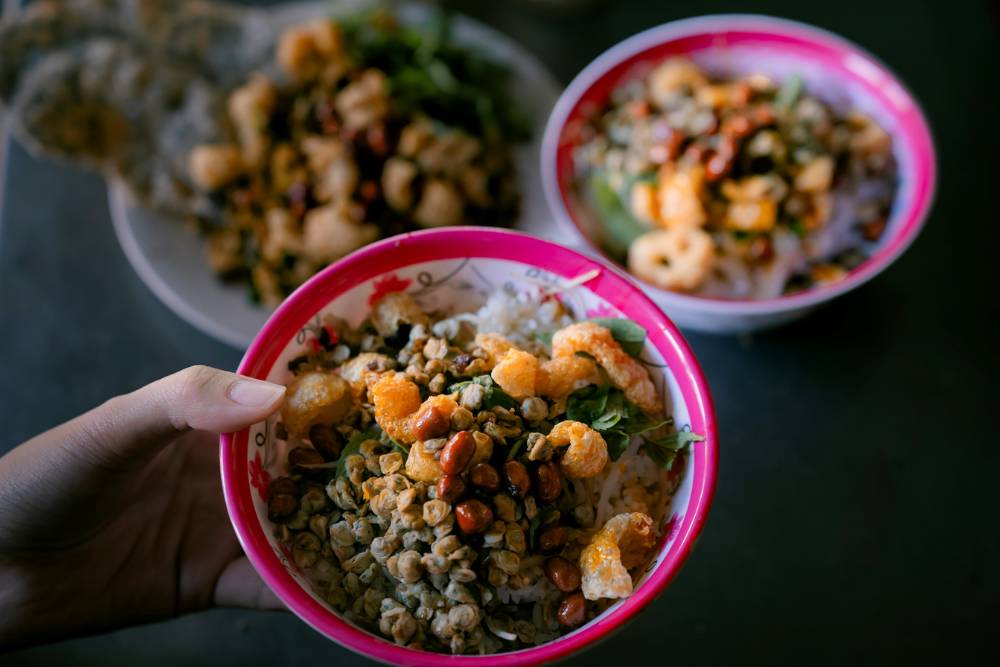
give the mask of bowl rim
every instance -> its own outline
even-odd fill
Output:
[[[907,120],[915,136],[913,170],[917,180],[917,189],[907,209],[901,212],[892,237],[881,243],[874,253],[839,282],[769,299],[744,299],[697,296],[662,289],[633,276],[645,291],[667,307],[730,315],[776,314],[807,308],[828,301],[868,282],[897,260],[917,238],[929,215],[937,190],[936,151],[932,133],[924,111],[913,94],[891,68],[864,48],[833,32],[802,22],[763,14],[728,13],[699,16],[667,22],[639,32],[611,46],[580,71],[559,98],[546,126],[540,159],[543,186],[550,209],[562,227],[567,228],[583,243],[588,251],[617,266],[583,231],[570,212],[559,181],[557,162],[561,136],[578,102],[610,69],[631,58],[663,44],[706,32],[745,31],[797,39],[854,63],[855,71],[861,70],[893,88],[893,96],[908,109]]]
[[[289,341],[316,312],[340,294],[365,281],[416,263],[471,257],[516,261],[569,280],[597,268],[601,273],[583,284],[647,328],[650,342],[664,358],[684,398],[692,428],[702,429],[705,439],[692,451],[692,492],[672,548],[639,589],[607,617],[588,624],[552,642],[517,651],[483,656],[453,656],[406,648],[377,637],[343,619],[304,590],[284,568],[268,542],[253,507],[247,464],[248,429],[220,436],[220,464],[225,504],[241,546],[260,576],[290,610],[316,630],[352,651],[383,662],[427,665],[454,664],[524,665],[557,660],[597,642],[629,620],[662,592],[679,571],[699,537],[713,501],[718,470],[718,430],[712,399],[702,370],[678,328],[624,272],[571,249],[524,233],[489,228],[453,227],[404,234],[369,245],[331,265],[302,285],[274,312],[249,347],[236,373],[264,379]]]

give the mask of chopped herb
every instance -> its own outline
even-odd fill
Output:
[[[529,522],[528,539],[528,543],[529,547],[534,547],[536,543],[535,541],[538,528],[541,526],[541,513],[535,515]]]
[[[610,431],[603,432],[602,434],[608,447],[608,452],[609,456],[612,461],[617,461],[627,449],[630,442],[630,436],[622,430],[615,429]]]
[[[624,395],[619,391],[607,392],[607,398],[603,411],[591,424],[591,428],[600,431],[608,431],[617,425],[622,419],[627,417],[627,411],[625,405]]]
[[[508,461],[515,459],[518,454],[519,454],[521,449],[526,445],[527,439],[527,435],[522,435],[511,447],[508,453],[507,458]]]
[[[609,385],[590,385],[571,394],[567,402],[567,418],[587,424],[592,428],[600,432],[608,445],[609,456],[613,460],[617,460],[627,448],[632,436],[643,434],[673,423],[671,418],[664,420],[653,420],[639,408],[625,399],[624,395],[620,390]]]
[[[643,448],[647,455],[663,468],[670,470],[677,455],[692,443],[704,441],[704,437],[689,430],[682,430],[665,436],[653,437],[643,437]]]
[[[530,125],[510,99],[510,68],[487,57],[475,49],[457,45],[453,41],[450,18],[438,11],[428,26],[419,28],[401,25],[383,11],[376,10],[341,22],[348,51],[356,62],[380,69],[386,73],[394,105],[405,112],[422,113],[445,124],[462,128],[474,135],[507,142],[523,141],[530,136]]]
[[[567,402],[567,419],[589,424],[597,420],[604,412],[608,399],[608,395],[611,389],[610,385],[590,385],[572,393]]]
[[[780,110],[787,111],[793,106],[803,92],[803,81],[799,75],[794,75],[785,81],[775,96],[775,107]]]
[[[336,477],[346,476],[346,459],[350,456],[358,453],[361,444],[368,440],[375,439],[379,439],[379,431],[360,432],[354,435],[345,446],[336,462]]]
[[[788,225],[792,232],[796,234],[800,238],[805,238],[807,231],[804,222],[800,219],[796,218],[792,218],[788,224]]]
[[[625,207],[619,195],[601,175],[595,175],[590,182],[591,190],[596,210],[602,222],[603,236],[602,240],[605,250],[616,260],[624,262],[629,248],[633,241],[645,232],[647,228],[635,219]]]
[[[404,459],[408,457],[409,452],[409,448],[404,445],[393,438],[389,437],[389,439],[392,445],[393,449],[400,452],[404,458]]]

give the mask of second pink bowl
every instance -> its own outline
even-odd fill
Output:
[[[680,20],[648,29],[612,47],[580,72],[561,96],[548,122],[542,147],[541,171],[549,208],[571,237],[592,254],[601,255],[590,231],[597,221],[574,191],[573,151],[580,142],[580,130],[587,118],[606,103],[613,90],[671,56],[686,56],[707,71],[718,75],[769,74],[779,80],[798,74],[809,90],[839,109],[859,108],[869,114],[892,135],[899,169],[899,188],[885,233],[876,252],[840,282],[772,299],[749,300],[709,298],[667,291],[642,282],[643,290],[682,327],[717,333],[735,333],[771,327],[799,318],[814,308],[867,282],[893,263],[915,240],[929,212],[935,188],[935,153],[929,127],[917,102],[901,82],[884,64],[856,45],[832,33],[794,21],[755,15],[719,15]]]

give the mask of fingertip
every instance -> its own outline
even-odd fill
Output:
[[[241,377],[230,384],[227,393],[229,399],[240,406],[254,408],[267,408],[275,406],[285,395],[285,386],[261,380]]]

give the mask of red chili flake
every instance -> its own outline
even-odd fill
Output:
[[[326,331],[330,346],[335,345],[339,343],[339,334],[329,325],[323,325],[323,329]]]
[[[404,291],[412,284],[412,279],[401,279],[394,273],[390,273],[380,278],[373,283],[373,292],[368,299],[368,304],[371,305],[388,293]]]

